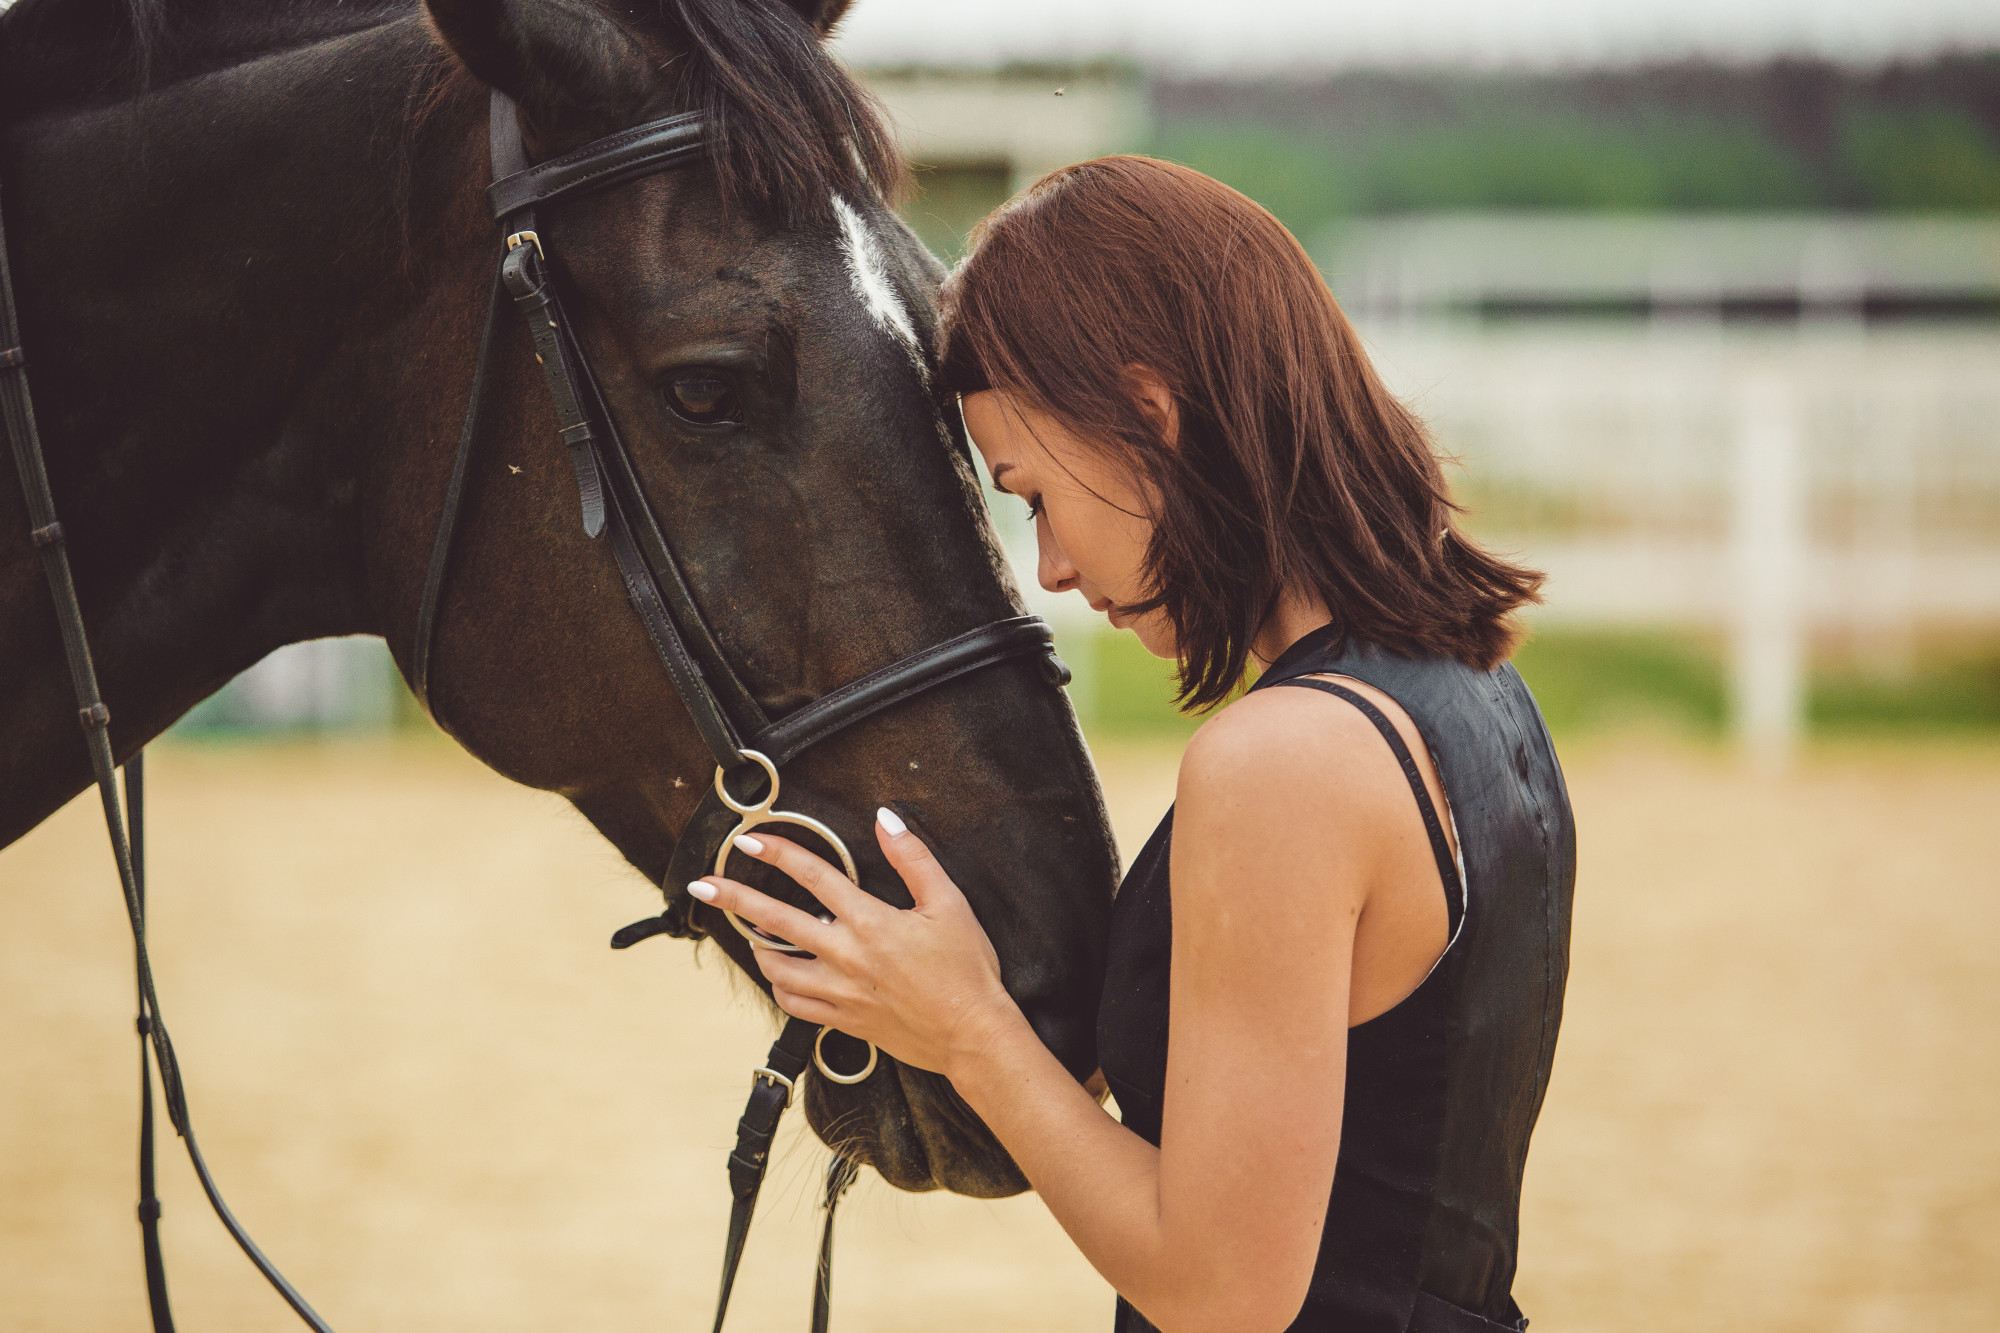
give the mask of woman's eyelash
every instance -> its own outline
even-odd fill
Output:
[[[1043,500],[1038,496],[1028,502],[1027,518],[1031,522],[1037,520],[1043,511]]]

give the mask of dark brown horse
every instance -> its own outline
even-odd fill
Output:
[[[515,99],[535,158],[680,109],[702,110],[719,135],[708,166],[637,180],[569,206],[545,224],[567,265],[580,338],[701,609],[750,692],[774,718],[901,656],[1019,610],[951,411],[931,377],[939,268],[883,203],[897,166],[865,98],[820,46],[842,0],[436,0],[368,5],[319,0],[22,0],[0,17],[0,177],[42,437],[121,758],[276,646],[323,635],[380,634],[409,673],[420,591],[459,430],[498,239],[486,214],[488,84]],[[496,771],[568,797],[642,873],[658,882],[714,769],[626,600],[611,553],[585,536],[545,387],[518,322],[501,336],[429,673],[437,722]],[[1025,659],[966,676],[842,732],[786,769],[785,804],[852,831],[890,802],[939,849],[993,936],[1009,987],[1050,1045],[1080,1077],[1094,1069],[1093,1024],[1114,858],[1089,762],[1065,699]],[[0,846],[20,837],[90,782],[54,618],[15,487],[0,483]],[[939,1078],[897,1066],[851,1088],[808,1082],[810,1121],[897,1186],[999,1196],[1025,1187],[1011,1161]],[[866,885],[891,899],[903,893],[867,837],[852,837]],[[745,942],[703,922],[740,965]]]

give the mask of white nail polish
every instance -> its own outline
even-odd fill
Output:
[[[733,840],[733,845],[744,853],[755,856],[762,853],[764,846],[761,840],[746,834],[737,836]]]
[[[899,836],[907,832],[907,827],[905,823],[894,811],[885,806],[878,808],[877,814],[878,822],[891,836]]]
[[[716,887],[702,880],[696,880],[689,883],[688,890],[693,897],[705,902],[714,900],[716,892]]]

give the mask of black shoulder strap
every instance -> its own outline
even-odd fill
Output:
[[[1417,802],[1445,890],[1448,909],[1448,938],[1457,934],[1465,910],[1466,887],[1461,880],[1455,859],[1421,772],[1397,728],[1373,702],[1345,686],[1311,677],[1301,677],[1274,682],[1278,685],[1314,688],[1346,700],[1367,716],[1388,743],[1400,764]]]

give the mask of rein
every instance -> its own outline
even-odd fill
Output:
[[[1038,657],[1051,684],[1067,684],[1069,671],[1053,653],[1051,629],[1036,616],[1018,616],[982,625],[869,673],[776,720],[770,719],[727,661],[671,551],[562,304],[563,276],[536,224],[538,212],[630,181],[704,161],[707,130],[699,114],[674,115],[597,140],[539,165],[529,165],[513,102],[495,89],[489,105],[490,209],[506,241],[489,299],[469,399],[420,600],[410,673],[414,692],[430,712],[436,624],[489,379],[503,291],[522,315],[545,378],[577,484],[582,530],[592,540],[607,535],[624,587],[668,678],[717,765],[713,788],[684,828],[663,882],[665,911],[616,932],[611,947],[623,949],[654,935],[700,936],[684,886],[708,865],[722,873],[734,835],[771,822],[804,826],[828,842],[857,883],[855,860],[835,830],[809,816],[775,809],[784,763],[856,722],[972,671],[1018,657]],[[143,750],[127,762],[122,812],[108,726],[35,425],[0,208],[0,413],[26,496],[32,536],[52,591],[84,735],[119,873],[135,948],[141,1064],[140,1207],[149,1300],[155,1333],[172,1333],[154,1190],[152,1066],[156,1060],[166,1112],[218,1217],[252,1263],[314,1333],[333,1332],[260,1250],[229,1211],[201,1156],[188,1115],[178,1062],[160,1012],[146,946],[143,853]],[[754,1079],[728,1163],[732,1203],[713,1329],[720,1333],[778,1125],[809,1066],[834,1083],[861,1083],[879,1066],[873,1045],[861,1070],[844,1074],[825,1063],[823,1027],[789,1018]],[[825,1180],[825,1217],[815,1283],[812,1333],[828,1328],[834,1212],[859,1166],[836,1149]],[[755,946],[798,952],[797,947],[724,914]]]

